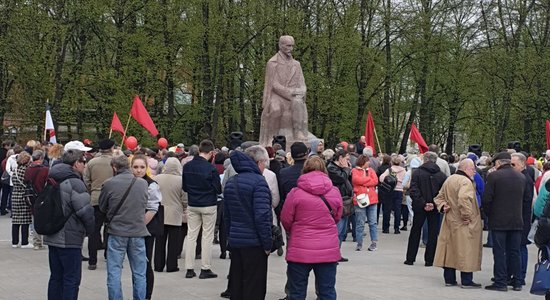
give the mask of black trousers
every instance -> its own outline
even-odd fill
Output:
[[[12,245],[16,245],[19,244],[19,233],[21,229],[21,245],[28,245],[29,241],[28,239],[29,235],[29,224],[12,224]]]
[[[177,246],[178,246],[176,253],[179,255],[182,253],[183,249],[183,244],[188,232],[188,228],[187,223],[182,223],[181,230],[181,240]],[[201,253],[202,247],[201,249],[202,242],[201,244],[202,236],[202,227],[197,238],[197,243],[195,257],[200,257],[198,256],[202,254]]]
[[[409,213],[408,206],[405,204],[401,204],[401,213],[403,222],[403,226],[407,227],[409,218]]]
[[[165,264],[167,272],[175,271],[178,267],[178,261],[177,257],[181,252],[180,246],[182,243],[182,231],[181,226],[164,225],[164,234],[157,237],[155,242],[154,265],[154,270],[159,272],[163,271]]]
[[[410,232],[407,249],[406,260],[410,262],[414,262],[418,251],[421,235],[423,224],[427,219],[428,225],[428,243],[426,246],[425,256],[424,258],[426,263],[433,263],[437,244],[437,239],[439,231],[439,226],[440,214],[434,211],[427,212],[424,210],[414,210],[413,224]]]
[[[106,215],[99,210],[99,205],[93,206],[94,210],[94,214],[95,222],[94,229],[93,233],[89,236],[88,241],[89,265],[97,265],[97,255],[98,249],[102,248],[101,235],[101,229],[106,220]],[[105,240],[108,239],[104,236]]]
[[[223,211],[224,209],[223,205],[223,201],[218,201],[217,208],[217,216],[216,223],[218,226],[218,230],[220,250],[222,254],[226,253],[227,249],[227,232],[224,220],[224,215]]]
[[[153,249],[155,241],[155,237],[153,236],[148,236],[146,237],[145,238],[145,244],[147,260],[146,279],[146,299],[151,299],[152,291],[153,293],[154,281],[154,273],[152,267],[152,261]]]
[[[230,285],[231,299],[236,300],[264,300],[266,295],[267,273],[267,267],[268,257],[262,247],[258,247],[236,248],[231,250],[230,279]]]

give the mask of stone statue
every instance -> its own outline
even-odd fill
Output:
[[[261,119],[260,138],[260,144],[266,146],[271,145],[274,136],[279,135],[285,135],[288,146],[296,141],[306,142],[312,135],[308,133],[308,119],[307,108],[305,103],[306,89],[305,82],[300,63],[292,58],[292,52],[294,45],[294,38],[291,36],[281,36],[279,40],[279,50],[267,63],[262,106],[263,110]]]

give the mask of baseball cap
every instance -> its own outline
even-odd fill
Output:
[[[92,150],[92,148],[90,147],[86,147],[82,142],[78,141],[71,141],[67,143],[66,143],[64,147],[65,152],[66,151],[69,150],[78,150],[86,152]]]
[[[308,150],[306,145],[302,142],[296,142],[291,145],[291,157],[295,160],[302,160],[307,158]]]

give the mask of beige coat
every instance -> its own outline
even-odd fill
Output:
[[[181,226],[184,221],[184,212],[187,208],[187,193],[184,192],[182,188],[182,167],[178,159],[171,157],[173,158],[168,158],[165,164],[163,173],[154,177],[154,180],[158,183],[162,196],[162,203],[164,206],[164,225]]]
[[[441,210],[443,204],[447,203],[451,207],[444,216],[439,234],[434,262],[434,266],[453,268],[460,271],[467,272],[481,271],[482,247],[482,230],[480,213],[476,197],[476,193],[474,184],[466,175],[454,174],[447,179],[434,201],[438,209]],[[463,220],[468,220],[471,222],[467,225],[463,224]]]

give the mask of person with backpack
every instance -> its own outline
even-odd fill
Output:
[[[401,212],[401,206],[403,195],[403,187],[402,183],[407,170],[401,166],[402,160],[399,156],[396,155],[391,158],[392,165],[380,176],[381,189],[385,191],[387,198],[384,199],[383,206],[383,233],[389,233],[391,211],[393,210],[394,214],[394,234],[400,234]],[[387,177],[392,177],[394,178],[386,178]],[[390,180],[394,183],[389,182]]]
[[[44,236],[44,244],[49,245],[49,257],[50,277],[48,287],[48,299],[77,299],[81,279],[82,261],[81,250],[84,238],[93,232],[94,224],[94,212],[90,202],[90,197],[81,176],[85,166],[85,159],[82,151],[76,150],[68,150],[62,156],[61,163],[55,165],[51,168],[48,180],[50,184],[55,183],[56,188],[52,189],[47,186],[37,201],[44,199],[45,190],[52,190],[48,194],[51,200],[60,201],[64,224],[59,231]],[[44,220],[36,217],[38,213],[43,211],[45,200],[38,204],[35,216],[35,228],[41,228],[38,220]]]

